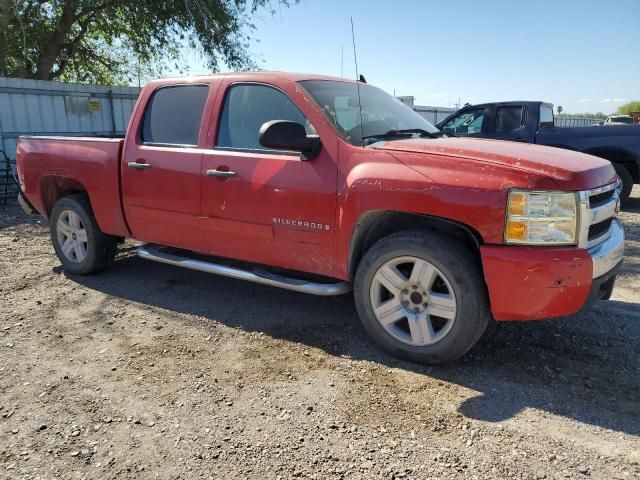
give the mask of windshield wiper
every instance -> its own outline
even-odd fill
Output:
[[[378,138],[382,139],[387,138],[400,137],[409,136],[413,134],[417,134],[422,137],[433,138],[438,138],[450,136],[450,135],[440,131],[434,132],[430,132],[423,129],[417,129],[404,129],[390,130],[386,132],[377,134],[369,135],[362,137],[362,141],[363,140],[374,138]]]

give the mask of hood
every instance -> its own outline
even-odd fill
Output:
[[[436,139],[413,139],[377,142],[370,147],[391,152],[405,152],[425,155],[415,157],[408,166],[428,167],[428,155],[461,158],[481,163],[498,165],[504,168],[531,173],[550,178],[556,182],[560,188],[568,190],[584,190],[611,183],[616,180],[615,171],[608,160],[574,151],[550,147],[515,142],[470,138],[440,138]]]

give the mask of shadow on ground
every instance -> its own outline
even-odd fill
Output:
[[[101,275],[86,277],[71,277],[74,281],[106,294],[174,312],[195,315],[246,331],[258,331],[270,336],[322,349],[330,354],[366,360],[448,381],[478,391],[478,395],[460,404],[457,409],[467,417],[492,422],[508,419],[527,408],[535,408],[590,424],[640,436],[640,346],[636,340],[640,335],[640,304],[611,301],[601,302],[589,310],[576,316],[547,322],[527,322],[501,325],[493,335],[485,339],[466,356],[452,365],[433,367],[417,365],[399,360],[382,352],[369,340],[361,327],[350,295],[333,298],[322,298],[214,276],[141,260],[131,248],[122,252],[111,270]],[[175,315],[175,322],[185,321]]]

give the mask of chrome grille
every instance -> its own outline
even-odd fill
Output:
[[[592,248],[607,240],[611,234],[613,219],[616,217],[619,210],[619,198],[616,189],[616,182],[611,184],[585,191],[579,192],[580,204],[580,228],[579,232],[578,245],[583,248]]]
[[[613,220],[613,216],[599,223],[593,224],[589,227],[588,238],[589,242],[594,241],[601,236],[606,234],[609,230],[611,226]]]
[[[589,203],[591,208],[597,207],[608,203],[615,194],[615,187],[614,189],[592,195],[591,195],[589,199]]]

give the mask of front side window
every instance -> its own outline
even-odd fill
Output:
[[[178,85],[180,86],[161,87],[153,94],[146,109],[141,130],[141,139],[144,144],[160,144],[194,146],[198,145],[198,138],[202,121],[202,117],[208,94],[209,89],[208,85]]]
[[[367,84],[359,84],[359,94],[357,83],[326,80],[305,80],[300,83],[334,126],[342,137],[351,144],[359,146],[363,145],[363,137],[372,137],[393,130],[418,129],[433,133],[439,132],[434,126],[417,113],[397,99],[377,88]]]
[[[257,150],[266,150],[259,142],[259,130],[264,123],[274,120],[286,120],[299,123],[305,127],[308,134],[314,134],[315,130],[291,99],[282,92],[272,87],[258,84],[238,84],[230,87],[226,96],[220,121],[217,143],[217,147]]]
[[[496,133],[504,133],[513,131],[521,127],[524,123],[523,106],[505,106],[503,107],[497,107],[496,112]]]
[[[442,126],[442,132],[449,133],[456,135],[472,135],[481,133],[485,114],[484,108],[467,110],[453,117]]]
[[[540,113],[539,128],[554,127],[554,121],[553,110],[550,106],[540,105]]]

